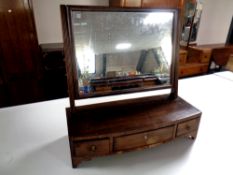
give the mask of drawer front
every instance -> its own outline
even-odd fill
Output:
[[[205,49],[207,48],[203,49],[193,48],[189,48],[188,53],[188,61],[194,63],[194,62],[207,63],[209,62],[211,54],[211,49]]]
[[[172,127],[168,127],[160,129],[153,131],[136,134],[120,137],[115,138],[114,141],[114,151],[120,151],[133,149],[138,148],[149,145],[153,144],[162,143],[164,142],[172,139],[174,128],[174,126],[170,126]]]
[[[126,0],[125,3],[125,7],[141,7],[141,0]]]
[[[99,156],[106,155],[110,153],[110,143],[108,139],[103,139],[105,140],[99,140],[89,141],[79,142],[74,144],[74,148],[75,156],[84,157],[88,157]]]
[[[183,49],[179,50],[179,63],[181,64],[185,64],[187,59],[187,53],[189,53],[185,50],[181,50]]]
[[[200,118],[196,118],[198,119],[195,119],[183,122],[179,124],[178,125],[177,129],[176,136],[179,136],[187,134],[198,129],[198,125],[199,125]]]
[[[180,53],[179,56],[179,64],[181,65],[186,63],[187,57],[187,53]]]
[[[203,63],[209,63],[211,55],[211,53],[209,52],[205,52],[205,54],[204,52],[200,58],[200,62]]]
[[[142,7],[149,8],[147,7],[152,8],[152,7],[161,8],[179,8],[179,0],[172,0],[174,1],[166,0],[161,0],[163,1],[159,0],[142,0]]]
[[[189,76],[194,75],[205,73],[208,71],[208,65],[194,65],[192,66],[180,66],[179,73],[179,77]]]

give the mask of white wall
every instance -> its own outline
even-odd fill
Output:
[[[32,0],[35,20],[37,31],[39,43],[50,43],[63,42],[62,35],[61,19],[60,10],[60,4],[84,5],[108,5],[108,0]]]
[[[227,36],[232,17],[233,13],[233,0],[202,0],[203,4],[203,11],[201,19],[201,21],[197,38],[197,43],[200,44],[222,43],[225,43]]]
[[[36,25],[39,43],[48,43],[61,42],[63,41],[62,37],[62,33],[60,15],[60,7],[59,9],[60,4],[66,4],[89,5],[108,5],[108,0],[33,0],[33,6]],[[233,13],[233,0],[200,0],[203,4],[203,11],[201,19],[200,27],[198,32],[197,41],[198,44],[223,43],[225,42]]]

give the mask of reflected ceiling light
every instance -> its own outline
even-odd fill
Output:
[[[173,18],[173,13],[169,12],[154,12],[156,13],[151,13],[144,19],[143,24],[146,25],[150,25],[161,24],[166,23],[172,20]]]
[[[125,50],[131,48],[132,44],[130,43],[121,43],[117,44],[115,48],[118,50]]]

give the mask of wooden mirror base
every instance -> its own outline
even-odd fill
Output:
[[[134,106],[126,106],[119,108],[112,108],[85,110],[84,109],[80,111],[76,110],[73,113],[70,108],[66,108],[69,138],[72,162],[73,168],[76,168],[82,161],[91,159],[95,157],[127,152],[140,149],[150,148],[175,139],[182,136],[186,136],[191,139],[195,139],[197,134],[201,113],[200,111],[179,97],[174,100],[168,100],[158,104],[142,104]]]

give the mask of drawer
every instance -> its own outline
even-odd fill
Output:
[[[207,48],[194,48],[190,47],[188,50],[188,62],[193,62],[191,63],[197,62],[204,63],[208,63],[210,59],[211,53],[211,49]]]
[[[198,125],[199,125],[200,118],[195,118],[197,119],[194,119],[180,123],[179,125],[178,123],[177,129],[176,136],[179,136],[187,134],[198,129]]]
[[[209,63],[211,55],[211,53],[209,52],[204,52],[201,56],[199,61],[202,63]]]
[[[200,74],[207,73],[208,69],[208,65],[206,64],[193,64],[189,63],[191,64],[187,64],[183,66],[180,66],[179,71],[179,77],[189,76],[194,75]]]
[[[169,0],[142,0],[142,7],[145,8],[154,8],[152,7],[161,8],[179,8],[179,0],[175,0],[169,1],[171,0],[167,1]]]
[[[186,63],[187,57],[187,51],[183,50],[180,50],[179,53],[179,64],[182,65]]]
[[[112,7],[141,7],[141,0],[110,0],[109,2],[109,6]]]
[[[125,7],[141,7],[141,0],[126,0],[125,3]]]
[[[171,127],[168,127],[152,131],[141,133],[129,135],[128,136],[118,137],[114,139],[114,151],[120,151],[133,149],[138,148],[149,145],[153,144],[162,143],[166,141],[171,140],[173,137],[174,126],[169,126]]]
[[[74,152],[75,156],[84,157],[90,157],[106,155],[110,153],[110,143],[108,139],[102,139],[104,140],[99,140],[89,141],[79,142],[74,144]]]

